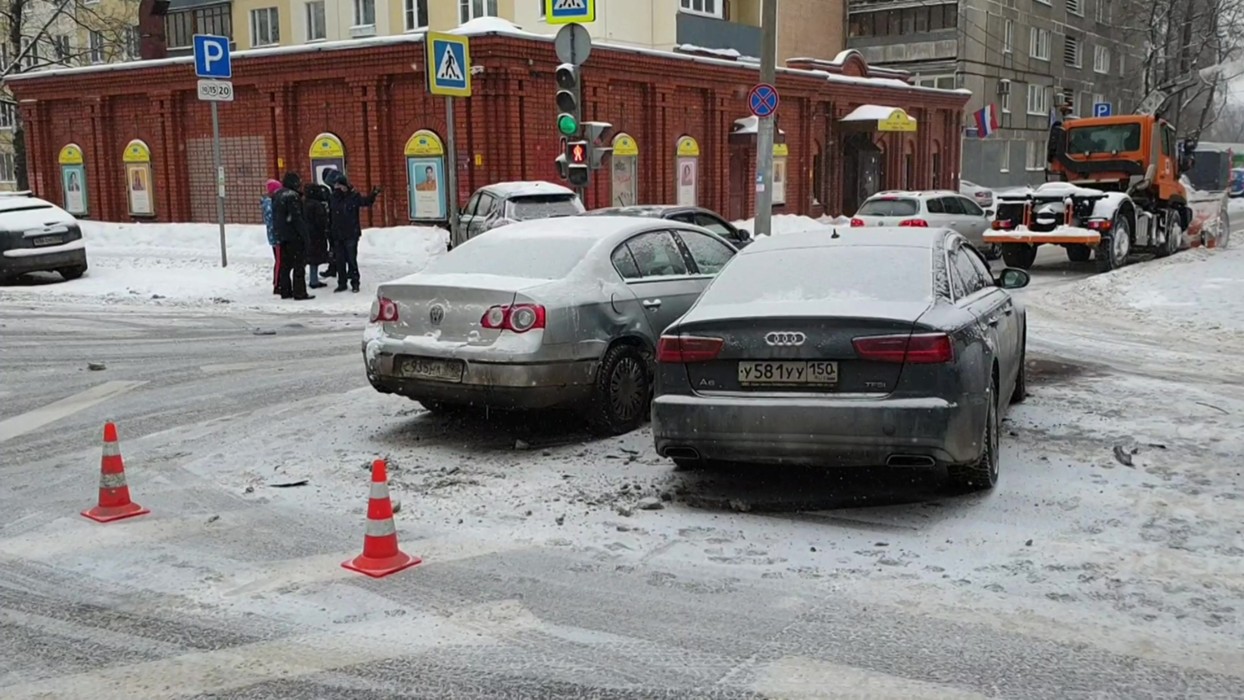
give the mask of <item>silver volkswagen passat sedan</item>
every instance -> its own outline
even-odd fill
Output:
[[[1007,268],[995,279],[979,253],[959,234],[946,229],[877,228],[764,238],[740,252],[686,315],[659,338],[657,380],[652,412],[656,451],[682,465],[711,461],[852,466],[947,467],[953,480],[968,488],[989,489],[997,482],[999,425],[1008,405],[1025,397],[1026,316],[1007,290],[1026,286],[1028,274]]]
[[[377,391],[407,396],[434,410],[471,405],[507,409],[582,408],[590,426],[599,433],[616,434],[635,429],[647,418],[657,340],[663,330],[689,309],[710,281],[737,252],[728,242],[698,227],[677,222],[631,217],[569,217],[521,222],[473,238],[433,261],[424,271],[379,286],[362,346],[367,376]]]

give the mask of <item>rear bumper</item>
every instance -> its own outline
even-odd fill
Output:
[[[56,251],[54,247],[46,253],[11,256],[4,254],[0,254],[0,273],[7,275],[14,275],[32,272],[53,271],[64,268],[87,267],[86,249],[81,248],[65,251]],[[24,252],[30,249],[17,249]]]
[[[1061,235],[1050,233],[1026,232],[1021,234],[1003,231],[997,232],[985,232],[984,237],[985,244],[1022,244],[1039,245],[1044,244],[1065,245],[1074,244],[1085,245],[1093,247],[1099,245],[1101,241],[1101,234],[1086,230],[1083,235]]]
[[[754,398],[665,395],[655,398],[652,409],[652,428],[657,452],[665,457],[673,450],[694,450],[702,459],[770,464],[796,464],[838,466],[880,466],[893,456],[926,457],[939,464],[965,464],[978,460],[985,417],[985,397],[965,397],[957,403],[938,398],[886,399]]]
[[[416,399],[462,405],[484,406],[502,409],[544,409],[576,404],[590,397],[596,374],[598,361],[566,361],[535,363],[509,363],[404,354],[381,350],[370,353],[364,348],[364,360],[369,381],[376,390]],[[461,383],[400,376],[395,367],[400,366],[396,359],[425,356],[429,359],[457,359],[465,363]]]

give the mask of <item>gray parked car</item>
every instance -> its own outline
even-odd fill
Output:
[[[578,216],[511,224],[504,231],[474,238],[433,261],[424,271],[380,286],[363,344],[367,377],[378,391],[411,397],[432,410],[468,405],[522,410],[581,405],[592,428],[608,435],[634,430],[648,415],[657,339],[665,328],[685,313],[737,250],[718,237],[691,225],[647,218]]]
[[[722,237],[740,250],[750,244],[752,237],[750,231],[736,227],[714,212],[700,207],[676,205],[633,205],[592,210],[584,214],[590,216],[639,216],[664,219],[697,225]]]
[[[563,186],[542,181],[496,183],[482,187],[474,193],[460,213],[459,240],[451,241],[451,248],[490,230],[522,221],[577,215],[585,210],[576,192]]]
[[[652,414],[656,451],[682,464],[716,461],[854,466],[945,467],[959,485],[987,490],[997,482],[999,427],[1008,405],[1025,397],[1026,315],[1006,290],[1026,286],[1028,274],[1008,268],[995,280],[982,256],[960,234],[944,229],[841,229],[833,235],[801,234],[762,239],[741,252],[684,318],[664,332],[658,347],[658,371]]]

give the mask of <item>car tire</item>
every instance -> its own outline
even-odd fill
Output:
[[[1010,400],[1011,405],[1021,403],[1027,398],[1028,394],[1026,383],[1026,330],[1025,336],[1022,341],[1021,350],[1019,357],[1019,366],[1012,394]]]
[[[960,490],[967,491],[980,491],[992,489],[997,484],[999,468],[999,439],[1000,425],[997,395],[997,381],[993,380],[987,400],[988,407],[982,439],[983,449],[977,462],[966,465],[951,465],[948,469],[949,484]]]
[[[984,249],[983,253],[986,259],[990,261],[999,260],[1002,256],[1002,248],[1000,244],[991,244]]]
[[[601,360],[587,412],[588,427],[593,433],[604,436],[620,435],[634,430],[640,426],[648,415],[652,384],[647,361],[638,348],[628,345],[613,345]]]
[[[1007,243],[1002,245],[1002,256],[1007,266],[1026,270],[1030,269],[1035,261],[1037,253],[1037,246],[1023,243]]]
[[[1108,272],[1125,265],[1131,252],[1131,223],[1121,210],[1115,215],[1109,236],[1103,236],[1095,252],[1094,261],[1098,272]]]
[[[1069,261],[1077,263],[1082,263],[1090,261],[1092,254],[1092,249],[1086,245],[1080,244],[1071,244],[1066,247],[1066,251]]]
[[[1179,252],[1184,234],[1182,223],[1182,218],[1178,209],[1170,209],[1167,214],[1167,224],[1166,239],[1163,245],[1154,251],[1155,257],[1162,258],[1171,256]]]
[[[58,269],[58,272],[65,281],[75,280],[83,276],[83,275],[87,270],[87,266],[77,266]]]

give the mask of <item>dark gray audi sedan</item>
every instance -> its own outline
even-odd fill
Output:
[[[663,332],[658,344],[653,430],[657,452],[683,466],[713,461],[843,466],[946,467],[953,481],[966,488],[989,489],[997,482],[999,426],[1008,405],[1025,397],[1026,315],[1006,290],[1027,286],[1028,274],[1008,268],[995,279],[983,258],[960,234],[945,229],[859,228],[765,238],[737,254],[684,317]]]

